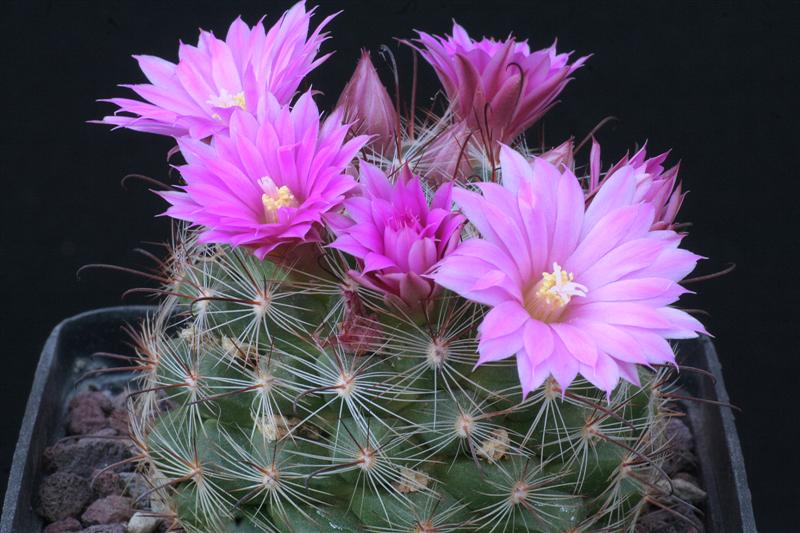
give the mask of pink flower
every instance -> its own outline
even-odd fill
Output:
[[[311,12],[307,12],[302,0],[285,13],[267,33],[261,21],[250,29],[239,17],[231,25],[224,41],[217,38],[210,32],[202,30],[196,47],[181,43],[179,47],[179,62],[175,64],[157,57],[144,55],[135,57],[150,84],[124,85],[146,101],[123,98],[106,100],[117,105],[121,114],[105,117],[101,122],[135,130],[179,137],[188,135],[198,140],[226,129],[235,109],[242,109],[255,116],[268,91],[283,105],[290,102],[303,78],[329,56],[315,57],[327,35],[320,32],[333,17],[328,17],[308,36]]]
[[[531,52],[526,41],[518,42],[513,37],[501,42],[486,37],[478,41],[472,40],[462,26],[454,23],[452,36],[440,37],[421,32],[415,46],[435,70],[459,118],[468,122],[471,128],[480,131],[485,140],[509,142],[539,119],[550,107],[569,80],[569,76],[584,63],[587,56],[569,64],[569,54],[556,54],[555,44],[547,49]]]
[[[355,184],[353,179],[343,171],[366,141],[366,137],[359,136],[345,142],[348,126],[341,124],[341,113],[334,113],[321,125],[319,111],[309,91],[300,97],[292,108],[281,106],[273,96],[267,94],[259,120],[243,110],[235,111],[231,117],[229,135],[216,135],[210,145],[202,141],[187,138],[179,139],[179,146],[188,164],[178,167],[186,183],[177,191],[160,193],[171,205],[165,214],[204,227],[200,237],[202,241],[250,247],[260,259],[282,244],[296,244],[318,239],[317,228],[323,215],[340,204],[345,195]]]
[[[467,240],[441,262],[434,275],[435,282],[467,298],[492,307],[480,325],[479,364],[515,356],[524,396],[552,375],[564,391],[579,374],[604,391],[612,391],[621,378],[638,384],[636,364],[674,363],[674,356],[667,339],[694,337],[705,329],[689,314],[669,306],[687,291],[677,284],[694,268],[699,256],[678,248],[682,237],[670,230],[652,231],[655,210],[651,204],[637,200],[636,174],[630,167],[606,179],[588,208],[584,208],[584,193],[572,171],[558,169],[541,158],[531,164],[515,151],[503,145],[500,156],[503,185],[483,182],[477,186],[484,195],[456,188],[453,198],[482,237]]]
[[[563,167],[574,171],[575,166],[574,157],[574,140],[571,138],[561,144],[545,152],[541,153],[538,157],[550,163],[557,168]]]
[[[635,200],[651,203],[655,211],[653,229],[666,229],[672,227],[685,195],[678,177],[679,164],[665,170],[663,164],[670,152],[666,152],[648,159],[645,145],[631,157],[626,154],[622,159],[607,171],[605,178],[601,182],[600,171],[600,144],[593,142],[590,160],[589,194],[592,195],[606,181],[612,178],[616,173],[631,170],[635,176],[636,187]]]
[[[336,106],[345,110],[345,120],[352,123],[354,132],[373,136],[369,146],[380,154],[394,148],[400,125],[400,121],[397,112],[385,87],[382,83],[367,51],[362,50],[361,57],[352,77],[345,87]]]
[[[429,205],[418,178],[405,167],[400,172],[396,183],[392,184],[380,169],[362,161],[360,165],[363,194],[349,199],[344,203],[349,216],[330,221],[338,237],[331,246],[352,255],[360,260],[361,270],[350,274],[358,281],[368,287],[385,294],[389,299],[410,309],[417,309],[435,293],[435,283],[426,277],[434,265],[454,249],[458,242],[463,217],[453,212],[451,197],[452,186],[448,184],[438,188]]]

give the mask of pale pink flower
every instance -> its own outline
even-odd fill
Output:
[[[575,175],[568,169],[559,169],[539,157],[531,164],[517,152],[503,145],[500,155],[502,183],[478,183],[481,194],[456,188],[453,198],[482,237],[466,240],[440,263],[433,277],[436,282],[466,298],[492,307],[480,325],[479,364],[515,356],[524,396],[552,375],[564,391],[579,374],[603,391],[613,391],[620,378],[638,384],[637,366],[675,362],[669,339],[694,337],[705,328],[687,313],[671,306],[687,291],[678,284],[694,268],[699,256],[678,248],[682,237],[671,230],[652,230],[655,213],[653,205],[638,198],[636,172],[629,166],[605,179],[587,209],[584,193]]]
[[[590,197],[597,191],[604,181],[611,179],[616,173],[631,168],[635,176],[636,188],[635,200],[650,203],[654,209],[654,229],[660,229],[671,228],[686,195],[678,178],[679,163],[666,170],[663,164],[669,155],[669,151],[647,159],[647,143],[632,156],[626,155],[606,172],[605,177],[601,179],[600,145],[594,140],[590,157],[590,171],[588,191]]]
[[[106,99],[120,108],[115,115],[105,117],[101,122],[134,130],[178,137],[188,135],[199,140],[226,129],[235,109],[244,110],[256,116],[268,92],[282,104],[288,104],[296,93],[303,78],[331,54],[317,57],[318,50],[328,35],[320,32],[333,17],[327,17],[309,36],[310,12],[305,11],[305,3],[301,1],[285,12],[275,25],[266,31],[262,21],[250,28],[239,17],[232,23],[224,40],[219,39],[210,32],[201,31],[197,46],[180,43],[178,64],[153,56],[134,56],[150,83],[122,86],[132,89],[143,101],[126,98]]]

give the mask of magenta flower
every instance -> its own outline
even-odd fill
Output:
[[[362,161],[360,178],[363,195],[350,198],[345,203],[349,217],[340,217],[330,222],[338,237],[331,246],[352,255],[360,260],[362,271],[350,273],[356,280],[368,287],[385,294],[388,299],[409,309],[417,309],[435,293],[435,283],[426,276],[434,265],[454,249],[458,243],[463,217],[453,212],[451,197],[452,186],[447,184],[439,188],[428,205],[419,177],[414,175],[405,167],[400,172],[396,183],[392,184],[380,169]]]
[[[216,135],[210,145],[202,141],[188,138],[179,139],[179,146],[188,164],[178,167],[186,183],[180,190],[160,193],[172,205],[165,214],[203,227],[201,241],[250,247],[260,259],[278,246],[318,240],[317,227],[323,214],[338,206],[356,182],[343,171],[367,140],[363,135],[344,141],[349,126],[341,124],[341,113],[334,113],[321,125],[319,111],[309,91],[300,97],[291,109],[281,105],[268,94],[259,120],[242,110],[235,111],[231,118],[229,135]]]
[[[653,229],[666,229],[672,227],[686,193],[682,191],[682,187],[678,179],[679,164],[665,170],[663,164],[670,152],[666,152],[648,159],[645,145],[631,157],[626,154],[621,160],[608,170],[605,180],[609,180],[618,172],[633,172],[635,176],[636,189],[635,200],[651,203],[655,211]],[[589,195],[595,192],[602,184],[600,176],[600,145],[594,141],[590,158]]]
[[[261,21],[250,29],[239,17],[231,24],[224,42],[207,31],[201,31],[197,47],[180,43],[179,62],[175,64],[157,57],[144,55],[135,57],[150,84],[123,85],[132,90],[145,101],[123,98],[106,100],[119,106],[118,114],[105,117],[101,122],[135,130],[179,137],[188,135],[198,140],[226,129],[235,109],[242,109],[255,115],[267,92],[272,93],[280,104],[288,104],[295,94],[302,79],[329,56],[316,57],[321,44],[328,36],[320,32],[333,17],[328,17],[308,36],[311,13],[301,1],[285,13],[267,33]]]
[[[532,53],[526,41],[517,42],[513,37],[501,42],[486,37],[478,41],[472,40],[462,26],[454,23],[452,35],[446,37],[434,36],[419,31],[415,46],[435,70],[459,118],[468,122],[471,127],[492,141],[509,142],[539,119],[554,102],[569,80],[569,76],[584,63],[587,56],[569,64],[569,54],[556,54],[555,45]]]
[[[362,50],[361,58],[352,77],[345,87],[337,104],[337,108],[342,108],[345,112],[345,120],[353,124],[353,131],[373,136],[369,146],[377,152],[382,153],[394,148],[400,125],[400,119],[388,93],[381,81],[367,51]]]
[[[638,384],[636,364],[674,363],[674,356],[667,339],[694,337],[705,329],[687,313],[669,306],[687,291],[677,284],[694,268],[699,256],[678,248],[681,236],[670,230],[652,231],[655,210],[650,203],[638,201],[635,172],[616,172],[603,183],[587,210],[584,206],[584,194],[574,174],[567,169],[560,170],[544,160],[536,159],[532,165],[515,151],[503,145],[500,156],[503,185],[488,182],[477,185],[483,195],[461,189],[454,190],[454,199],[482,237],[466,240],[435,270],[434,281],[469,299],[492,307],[480,325],[479,364],[515,356],[524,396],[552,375],[564,391],[579,373],[600,389],[611,392],[621,378]]]

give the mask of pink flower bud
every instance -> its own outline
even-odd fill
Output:
[[[345,87],[337,104],[337,108],[343,109],[346,121],[353,123],[353,130],[358,134],[365,134],[374,136],[370,146],[374,150],[382,153],[393,149],[399,126],[399,118],[388,93],[381,81],[367,51],[362,49],[362,54],[352,77]]]

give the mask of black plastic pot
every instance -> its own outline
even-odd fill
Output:
[[[35,490],[41,474],[40,462],[43,450],[63,434],[63,421],[69,397],[76,392],[77,377],[97,363],[88,358],[94,351],[118,351],[126,339],[120,328],[126,323],[135,323],[153,309],[142,305],[94,310],[65,320],[54,329],[43,349],[28,402],[14,457],[0,524],[0,533],[39,533],[43,523],[33,509]],[[743,458],[731,409],[706,403],[693,402],[689,410],[689,421],[694,432],[703,486],[708,493],[706,525],[708,533],[756,532]],[[724,386],[720,364],[711,341],[707,337],[680,345],[680,364],[705,370],[715,376],[715,382],[697,373],[685,372],[681,374],[682,384],[696,397],[728,403],[729,398]]]

